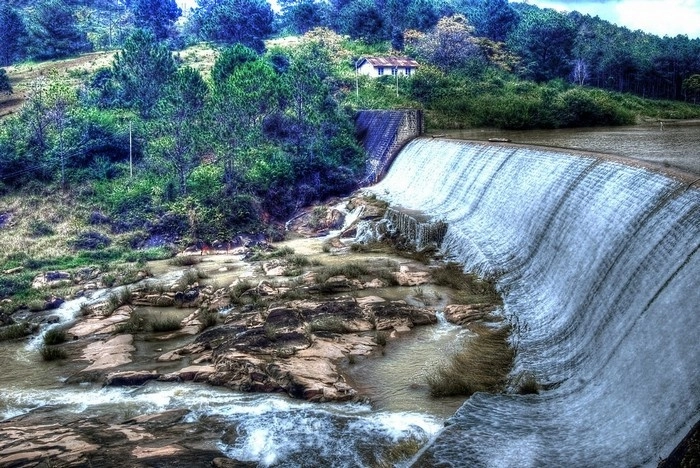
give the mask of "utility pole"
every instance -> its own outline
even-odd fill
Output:
[[[132,122],[130,119],[129,124],[129,162],[130,174],[130,178],[133,179],[133,168],[132,147]]]
[[[356,88],[356,97],[359,103],[359,82],[358,65],[362,58],[359,58],[355,63],[355,68]]]
[[[399,94],[399,74],[398,67],[396,67],[394,68],[396,79],[396,95],[398,98]]]

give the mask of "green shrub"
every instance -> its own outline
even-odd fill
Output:
[[[20,323],[14,324],[0,328],[0,342],[5,341],[19,339],[27,336],[31,334],[32,332],[30,324],[26,322],[22,322]]]
[[[432,277],[433,281],[436,285],[448,287],[455,290],[452,295],[455,302],[465,303],[484,302],[499,304],[503,302],[495,286],[495,281],[485,279],[481,279],[474,275],[464,273],[462,266],[456,263],[450,262],[432,271]]]
[[[44,344],[49,346],[64,343],[67,339],[65,331],[57,328],[52,328],[45,333],[43,340]]]
[[[13,296],[27,291],[31,289],[31,286],[35,273],[31,271],[24,271],[17,274],[11,275],[0,275],[0,298],[4,298]]]
[[[325,317],[318,318],[309,323],[309,332],[325,332],[338,333],[340,334],[349,332],[343,320],[338,317],[330,316],[323,316]]]
[[[40,349],[40,355],[44,361],[49,361],[62,360],[67,358],[67,352],[60,348],[53,346],[42,346]]]
[[[206,329],[216,325],[218,322],[218,313],[207,309],[205,310],[201,310],[198,317],[200,324],[199,330],[200,332]]]
[[[117,309],[122,306],[126,305],[131,304],[133,298],[133,294],[131,290],[127,287],[123,287],[119,292],[114,292],[109,295],[107,302],[107,307],[105,311],[105,315],[110,315]]]
[[[150,322],[150,328],[154,333],[169,332],[180,330],[182,327],[181,321],[176,318],[172,317],[161,317]]]
[[[388,332],[382,331],[376,331],[374,339],[376,343],[380,346],[386,346],[389,334]]]
[[[134,312],[130,316],[128,320],[120,323],[116,325],[115,330],[116,334],[133,334],[138,333],[146,329],[149,325],[146,319],[143,314]]]
[[[27,304],[28,309],[33,312],[37,312],[45,310],[46,306],[46,302],[42,299],[34,299]]]
[[[239,281],[232,286],[229,293],[229,296],[232,302],[236,302],[240,300],[242,294],[254,287],[253,283],[246,279]]]
[[[348,263],[340,265],[335,265],[323,267],[316,271],[316,281],[319,283],[325,283],[329,278],[337,276],[344,276],[349,279],[358,279],[371,273],[370,269],[365,265],[357,263]]]
[[[196,256],[190,255],[184,255],[182,256],[177,256],[170,259],[168,263],[175,266],[191,266],[199,264],[201,262],[201,258]]]
[[[42,220],[36,219],[32,219],[29,223],[29,232],[30,236],[35,237],[43,237],[53,235],[55,232],[49,224]]]

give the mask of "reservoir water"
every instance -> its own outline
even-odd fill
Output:
[[[506,138],[516,143],[582,150],[618,155],[659,165],[665,167],[674,167],[700,175],[700,121],[665,121],[662,126],[661,121],[626,127],[606,127],[547,130],[507,131],[491,129],[435,130],[430,133],[444,134],[448,137],[471,140],[486,140],[490,138]]]

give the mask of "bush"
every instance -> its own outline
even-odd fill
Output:
[[[218,314],[216,311],[212,311],[207,309],[208,310],[201,310],[198,317],[200,322],[199,332],[204,330],[217,324],[218,322]]]
[[[105,235],[95,231],[88,231],[79,234],[71,243],[74,249],[79,250],[95,250],[107,247],[111,244],[111,239]]]
[[[337,317],[331,316],[325,316],[312,321],[309,325],[309,332],[327,332],[336,333],[340,334],[348,332],[348,330],[343,320]]]
[[[120,323],[116,325],[115,330],[116,334],[134,334],[143,331],[148,325],[147,321],[143,315],[139,313],[132,313],[128,320]]]
[[[229,297],[232,302],[239,302],[241,298],[242,294],[254,287],[253,283],[248,280],[241,280],[232,286],[229,293]]]
[[[44,344],[49,346],[64,343],[67,339],[65,331],[57,328],[53,328],[49,330],[44,334]]]
[[[67,358],[67,352],[60,348],[53,346],[43,346],[40,350],[40,355],[44,361],[49,361],[62,360]]]
[[[496,304],[502,303],[502,299],[495,287],[495,282],[492,280],[481,279],[474,275],[464,273],[461,265],[450,262],[439,268],[432,271],[432,277],[433,281],[436,285],[448,287],[456,291],[453,295],[453,299],[459,302],[471,303],[474,302],[488,302]]]
[[[446,362],[437,366],[426,378],[432,396],[454,396],[458,395],[469,396],[478,391],[495,392],[503,389],[507,376],[513,364],[514,352],[507,341],[511,331],[510,327],[496,328],[478,327],[476,336],[465,343],[462,350],[454,355]]]
[[[168,332],[180,330],[182,327],[181,321],[176,318],[172,317],[162,317],[154,320],[150,323],[150,327],[151,331],[155,333]]]
[[[49,224],[42,220],[32,219],[29,223],[29,235],[33,237],[43,237],[53,235],[55,232]]]
[[[105,315],[111,315],[115,310],[124,305],[131,304],[133,296],[131,291],[128,287],[124,287],[117,293],[111,293],[108,298],[107,307],[105,311]]]
[[[0,275],[0,298],[10,297],[26,291],[30,289],[34,275],[34,273],[30,271],[25,271],[14,275]]]
[[[6,341],[18,339],[23,338],[31,334],[32,332],[30,324],[26,322],[23,322],[0,328],[0,341]]]
[[[177,256],[171,259],[168,263],[174,266],[181,266],[179,267],[187,266],[191,266],[199,264],[201,262],[201,258],[195,256],[189,255],[184,255],[180,256]]]

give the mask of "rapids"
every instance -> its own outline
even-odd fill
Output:
[[[422,211],[449,225],[442,247],[469,270],[496,277],[505,300],[504,313],[514,326],[513,344],[518,352],[513,377],[527,371],[546,389],[537,395],[474,395],[449,419],[448,424],[414,460],[415,466],[622,466],[655,465],[675,447],[700,416],[700,322],[698,318],[700,299],[700,191],[684,180],[590,154],[505,145],[492,145],[426,138],[413,140],[396,158],[385,179],[372,189],[390,203]]]

